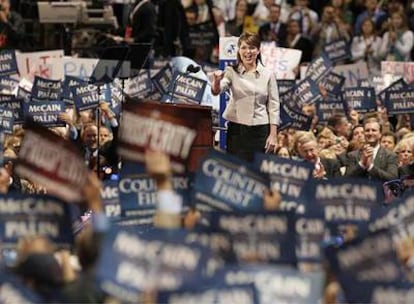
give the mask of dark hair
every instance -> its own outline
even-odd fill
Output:
[[[245,42],[249,45],[256,47],[260,50],[261,43],[261,39],[259,34],[248,32],[243,32],[240,36],[238,40],[238,48],[240,48],[241,42]],[[237,72],[238,72],[238,67],[241,63],[241,59],[238,50],[237,55],[237,61],[235,65],[233,65],[233,69]],[[263,65],[260,51],[256,59],[256,65],[259,61]]]
[[[343,114],[336,114],[334,115],[328,119],[327,124],[328,127],[334,128],[339,124],[341,123],[343,119],[347,119],[347,117]]]
[[[395,133],[391,131],[386,131],[382,133],[382,137],[388,136],[386,137],[392,137],[394,141],[395,145],[397,142],[397,137]]]

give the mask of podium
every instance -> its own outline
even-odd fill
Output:
[[[197,135],[194,142],[189,156],[188,163],[188,171],[193,173],[197,171],[199,162],[207,153],[211,149],[213,145],[212,115],[212,108],[208,106],[181,104],[161,103],[168,111],[175,111],[175,109],[180,108],[180,111],[186,112],[186,117],[190,117],[198,122],[197,125]]]

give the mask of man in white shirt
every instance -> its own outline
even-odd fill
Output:
[[[349,163],[348,163],[345,175],[349,177],[367,177],[367,178],[384,182],[398,178],[398,158],[396,154],[380,146],[380,142],[382,134],[381,125],[374,117],[364,122],[364,131],[366,143],[362,149],[349,153]]]

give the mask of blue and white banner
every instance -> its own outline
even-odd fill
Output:
[[[59,119],[59,115],[65,111],[65,103],[60,100],[50,100],[46,101],[32,101],[28,103],[23,103],[24,115],[26,119],[34,122],[46,127],[62,127],[67,126],[65,122]]]
[[[152,218],[157,208],[158,202],[157,188],[156,181],[147,174],[144,167],[129,162],[125,162],[123,167],[121,170],[121,177],[119,181],[119,197],[121,204],[121,214],[124,216],[140,216],[153,219]],[[183,206],[188,206],[190,197],[189,191],[190,191],[191,178],[188,174],[182,175],[174,175],[172,178],[172,183],[174,191],[183,199]]]
[[[182,102],[187,103],[200,104],[204,94],[205,89],[207,85],[207,81],[192,76],[185,73],[175,72],[168,88],[168,93],[163,96],[162,100],[171,102],[175,102],[179,103]]]
[[[350,46],[347,40],[345,39],[339,39],[334,41],[333,41],[324,45],[323,50],[323,51],[333,63],[335,63],[346,60],[351,58],[351,53]]]
[[[362,236],[367,233],[369,223],[372,219],[376,208],[381,208],[381,204],[383,197],[382,185],[366,179],[359,179],[344,178],[340,179],[322,180],[318,181],[312,180],[304,190],[303,195],[306,199],[308,203],[306,210],[311,209],[319,210],[319,215],[325,220],[333,234],[343,235],[343,229],[351,228],[356,229],[355,234]]]
[[[401,263],[397,257],[396,251],[391,238],[388,232],[384,231],[370,235],[362,239],[358,239],[349,243],[345,244],[340,247],[332,246],[326,248],[325,255],[330,264],[330,268],[343,287],[346,280],[351,280],[359,282],[397,282],[405,278],[402,272]]]
[[[293,160],[282,158],[269,154],[256,154],[254,160],[254,166],[260,170],[261,172],[269,175],[271,182],[271,189],[279,192],[282,197],[282,201],[280,209],[285,211],[294,210],[299,206],[295,204],[292,204],[292,202],[298,203],[303,189],[305,189],[310,179],[312,178],[313,164],[306,162]],[[304,206],[302,206],[300,211],[304,211]]]
[[[342,99],[342,95],[338,95],[337,94],[338,98],[333,98],[329,96],[326,100],[321,100],[321,101],[317,103],[316,108],[317,106],[317,114],[319,119],[318,122],[320,123],[324,123],[326,122],[333,116],[337,113],[346,113],[347,108],[346,107],[343,100]]]
[[[6,49],[1,51],[0,52],[0,76],[6,76],[15,74],[19,74],[17,63],[15,50],[10,49]]]
[[[386,99],[386,93],[388,92],[395,91],[399,91],[405,89],[409,86],[404,80],[405,79],[401,78],[391,84],[383,90],[377,94],[379,99],[383,105],[385,105],[387,100]]]
[[[110,180],[105,180],[100,190],[101,194],[102,203],[105,213],[108,218],[116,218],[120,217],[121,213],[121,208],[119,196],[118,181]]]
[[[278,130],[282,130],[288,128],[293,128],[297,130],[303,130],[307,131],[310,129],[312,122],[312,117],[306,115],[299,111],[295,110],[292,109],[288,104],[282,103],[280,107],[280,115],[281,123]]]
[[[65,78],[62,84],[62,100],[69,104],[74,104],[74,99],[72,91],[72,87],[76,87],[87,84],[86,81],[85,81],[80,78],[74,76],[66,75],[65,74]]]
[[[18,277],[10,271],[2,270],[2,272],[0,275],[0,303],[4,304],[23,303],[28,303],[26,304],[35,303],[41,303],[45,301],[31,289]]]
[[[40,195],[32,195],[16,193],[9,193],[6,195],[0,195],[0,234],[3,248],[8,247],[15,247],[17,243],[22,237],[40,235],[47,237],[55,244],[64,247],[70,247],[73,242],[73,235],[69,208],[67,204],[62,201],[50,196]]]
[[[23,124],[24,120],[23,101],[22,99],[17,98],[13,96],[13,98],[9,100],[5,101],[2,101],[0,96],[0,107],[8,109],[12,111],[13,113],[14,121],[14,125],[21,124]]]
[[[238,41],[238,37],[220,37],[219,42],[219,69],[224,71],[227,66],[235,64],[237,60],[237,55],[238,47],[237,45]],[[230,99],[229,94],[224,93],[220,95],[219,118],[219,127],[224,129],[220,131],[220,138],[219,145],[222,150],[226,150],[226,137],[227,121],[223,118],[223,114],[228,103]]]
[[[320,100],[322,97],[319,90],[317,83],[307,77],[294,86],[292,94],[293,98],[289,104],[290,108],[294,109],[296,108],[301,109],[306,104],[313,104]]]
[[[295,84],[295,80],[291,80],[281,79],[282,80],[277,80],[277,83],[279,96],[287,92],[293,88]]]
[[[331,71],[328,75],[321,80],[321,85],[328,91],[328,95],[334,96],[336,97],[341,95],[345,82],[345,77]]]
[[[6,134],[13,134],[14,118],[13,110],[3,106],[4,107],[0,107],[0,130],[4,132]]]
[[[306,72],[306,78],[308,78],[317,83],[321,81],[330,74],[331,70],[332,72],[333,67],[332,63],[330,59],[326,54],[322,54],[322,55],[314,59],[309,65]]]
[[[19,82],[17,79],[6,76],[0,76],[0,92],[6,94],[13,94],[16,90],[19,84]]]
[[[191,231],[186,235],[185,242],[186,244],[190,244],[194,243],[199,244],[205,247],[210,249],[211,253],[208,259],[207,264],[206,275],[210,277],[214,275],[218,270],[222,268],[227,264],[236,263],[236,258],[233,249],[233,243],[230,234],[222,231],[221,232],[203,231]]]
[[[158,73],[151,78],[153,84],[157,91],[162,95],[167,94],[169,86],[172,81],[173,77],[173,72],[171,66],[168,64],[162,68]]]
[[[377,110],[376,96],[374,88],[353,87],[351,88],[346,88],[344,91],[344,104],[346,105],[347,113],[348,113],[352,110],[357,110],[355,111],[362,113],[378,111]]]
[[[139,98],[144,98],[148,96],[152,91],[153,89],[153,85],[150,76],[149,70],[141,70],[137,76],[130,79],[128,81],[126,85],[126,92],[129,96]]]
[[[370,232],[375,232],[383,229],[387,229],[390,231],[393,241],[397,245],[399,245],[408,239],[414,237],[414,192],[410,192],[400,200],[393,201],[392,205],[379,209],[369,224],[368,228]]]
[[[99,91],[98,86],[91,84],[85,84],[87,85],[82,85],[71,87],[72,93],[74,97],[75,105],[78,112],[96,108],[99,106],[100,98],[101,97]]]
[[[301,272],[293,267],[269,265],[236,265],[228,267],[217,276],[217,280],[223,279],[225,284],[234,285],[254,283],[258,292],[259,302],[263,304],[286,303],[306,304],[313,303],[318,303],[322,302],[322,298],[325,281],[323,273]]]
[[[37,76],[35,76],[31,92],[32,96],[32,101],[53,100],[60,100],[62,91],[62,82],[59,80],[53,80],[44,78]]]
[[[230,286],[218,284],[207,284],[195,288],[178,290],[169,292],[163,291],[157,293],[155,303],[171,304],[186,303],[240,303],[259,304],[256,289],[253,284],[246,284]]]
[[[341,281],[345,298],[348,303],[410,303],[414,302],[414,284],[411,282],[403,282],[399,281],[395,282],[362,282],[350,279]]]
[[[275,212],[263,211],[261,212],[253,212],[234,213],[224,212],[212,212],[209,217],[210,228],[214,231],[225,231],[230,234],[237,260],[241,263],[248,261],[254,261],[264,263],[272,263],[296,265],[297,261],[295,249],[296,244],[294,212]]]
[[[399,114],[403,114],[414,113],[414,87],[408,87],[400,90],[394,90],[385,92],[385,105],[387,109],[388,114],[392,115]]]
[[[205,269],[208,250],[200,245],[194,244],[188,245],[184,243],[185,233],[178,231],[155,230],[141,235],[133,229],[121,228],[123,229],[112,229],[107,233],[100,251],[101,255],[96,268],[96,275],[100,286],[106,293],[126,302],[138,302],[140,292],[144,290],[177,290],[186,286],[199,286],[203,268]]]
[[[214,150],[210,150],[206,157],[201,161],[195,177],[193,196],[193,201],[198,209],[204,211],[212,211],[216,210],[229,211],[235,211],[239,210],[248,211],[258,211],[263,210],[263,192],[270,187],[270,181],[269,177],[255,169],[251,164],[236,157],[225,153]]]

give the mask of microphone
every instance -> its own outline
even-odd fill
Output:
[[[199,66],[194,66],[193,64],[189,64],[191,65],[188,65],[186,69],[186,73],[196,73],[200,71],[201,67]]]

